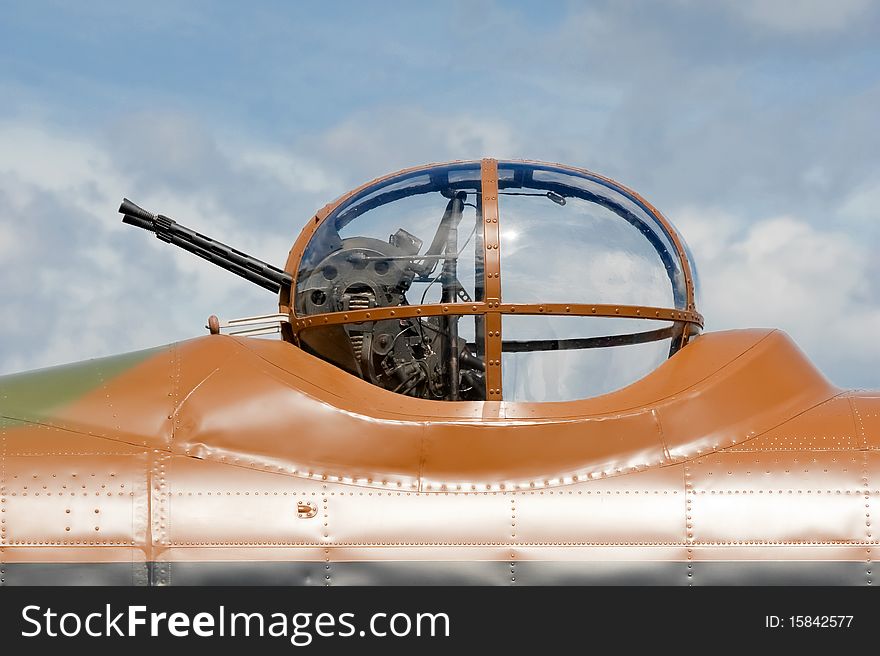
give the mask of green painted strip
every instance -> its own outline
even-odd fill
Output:
[[[145,360],[171,348],[167,345],[160,347],[60,366],[20,373],[0,377],[0,428],[7,428],[21,424],[19,420],[39,422],[49,420],[55,411],[75,401],[84,395]]]

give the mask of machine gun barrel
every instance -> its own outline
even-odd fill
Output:
[[[123,222],[152,232],[161,240],[179,247],[190,252],[273,292],[278,292],[282,286],[289,287],[292,283],[292,276],[287,272],[192,230],[178,223],[166,216],[153,214],[124,198],[118,211],[123,215]]]

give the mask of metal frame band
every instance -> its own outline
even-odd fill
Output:
[[[650,306],[599,304],[511,304],[493,300],[481,303],[430,304],[415,306],[378,307],[360,310],[319,314],[293,319],[291,325],[295,334],[314,327],[406,318],[451,315],[474,315],[499,316],[505,314],[625,318],[685,322],[703,327],[703,317],[697,312]],[[499,329],[493,329],[497,334],[491,338],[500,344],[501,337]],[[487,347],[490,346],[487,327]]]
[[[498,310],[501,300],[500,228],[499,223],[498,192],[498,162],[492,158],[486,158],[481,161],[481,176],[483,223],[484,234],[483,245],[485,305],[485,356],[486,370],[485,379],[487,400],[499,400],[503,399],[502,374],[502,321]]]

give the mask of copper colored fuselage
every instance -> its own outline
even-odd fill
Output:
[[[458,583],[500,584],[625,583],[641,584],[794,583],[869,584],[877,539],[870,522],[880,493],[880,393],[843,391],[830,385],[782,332],[751,330],[704,334],[648,376],[623,390],[592,399],[560,403],[440,402],[405,397],[374,387],[284,342],[212,335],[142,353],[0,378],[2,534],[0,565],[4,584],[68,583],[167,584],[243,583],[305,584]]]

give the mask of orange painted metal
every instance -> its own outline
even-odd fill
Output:
[[[286,343],[215,335],[184,342],[145,361],[58,412],[57,418],[3,427],[3,562],[144,562],[271,561],[327,563],[432,559],[530,562],[627,561],[705,562],[770,558],[858,561],[878,545],[869,520],[878,498],[880,395],[845,392],[830,385],[779,331],[736,331],[703,335],[647,377],[625,389],[593,399],[560,403],[438,402],[399,396],[348,375]],[[124,430],[120,428],[112,408],[125,408]],[[314,517],[303,517],[303,505],[315,508]]]
[[[484,269],[484,287],[486,300],[482,309],[485,314],[485,355],[486,375],[485,380],[487,401],[499,400],[503,399],[502,375],[502,320],[498,311],[501,297],[500,227],[499,222],[498,183],[498,160],[487,158],[482,160],[481,166],[482,186]]]

